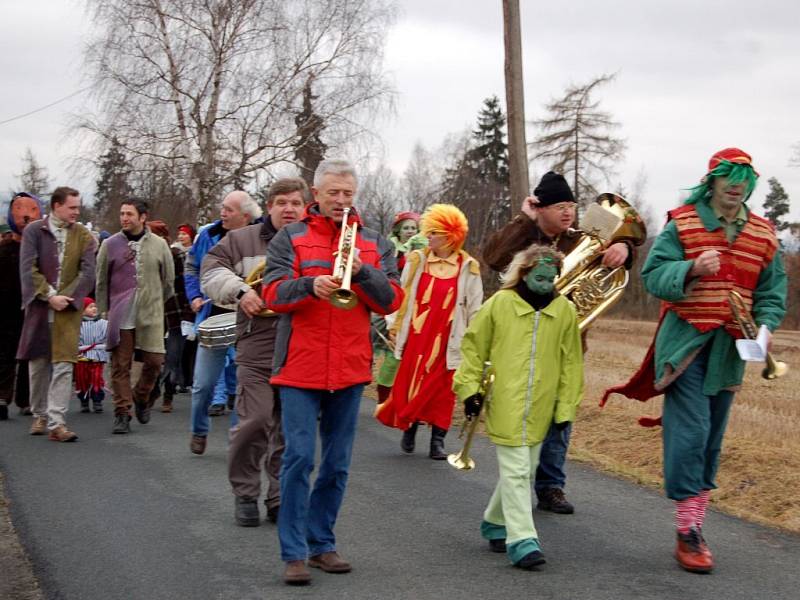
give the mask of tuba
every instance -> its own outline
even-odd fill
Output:
[[[449,464],[455,468],[461,470],[472,470],[475,466],[475,462],[469,455],[472,442],[481,414],[465,420],[462,425],[459,435],[459,440],[463,437],[465,429],[467,432],[467,437],[461,451],[457,454],[450,454],[447,459]],[[486,361],[484,364],[481,384],[478,392],[484,397],[484,405],[490,401],[495,377],[495,372],[490,362]]]
[[[358,222],[348,225],[348,219],[350,208],[346,207],[344,211],[339,242],[333,269],[333,277],[340,281],[340,287],[331,293],[329,300],[336,308],[351,309],[357,305],[358,301],[357,295],[350,289],[353,263],[356,249],[356,237]]]
[[[728,293],[731,311],[741,330],[743,335],[746,339],[755,340],[758,334],[758,329],[749,311],[741,294],[735,290]],[[767,351],[765,361],[766,365],[762,372],[762,378],[769,380],[775,379],[784,375],[788,372],[789,368],[787,364],[781,361],[776,361],[771,354]]]
[[[266,259],[259,262],[251,271],[245,279],[244,282],[256,291],[261,285],[266,267]],[[270,316],[274,316],[278,314],[271,310],[264,308],[257,316],[261,317]]]
[[[561,273],[555,283],[556,290],[570,300],[575,305],[580,332],[586,330],[594,320],[620,299],[629,279],[629,274],[624,267],[609,268],[602,265],[602,252],[611,244],[625,241],[637,246],[643,244],[647,236],[645,224],[634,208],[620,196],[612,193],[605,193],[600,195],[587,211],[583,219],[579,242],[565,257]]]

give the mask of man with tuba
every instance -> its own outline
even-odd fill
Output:
[[[608,390],[601,403],[613,392],[642,400],[664,393],[665,397],[662,416],[665,493],[676,503],[677,546],[675,556],[682,569],[707,573],[713,569],[713,557],[704,539],[702,529],[711,490],[716,487],[715,481],[722,441],[734,393],[743,381],[744,365],[735,348],[735,339],[743,336],[730,309],[729,294],[739,292],[756,323],[774,332],[784,317],[787,284],[773,224],[751,212],[744,204],[755,188],[758,176],[750,156],[738,148],[726,148],[711,156],[706,174],[682,206],[669,212],[668,222],[653,244],[641,274],[648,291],[665,302],[665,311],[644,364],[627,384]]]
[[[571,228],[575,221],[577,205],[571,189],[563,176],[554,172],[547,172],[534,190],[534,197],[526,198],[522,206],[522,213],[518,215],[506,226],[493,234],[483,248],[483,260],[495,271],[503,271],[516,253],[527,248],[532,244],[550,246],[567,256],[581,241],[582,233]],[[572,514],[575,508],[566,498],[563,491],[566,481],[565,465],[572,425],[559,429],[553,423],[543,444],[534,486],[538,499],[537,508],[561,514]],[[619,242],[610,245],[603,253],[602,265],[611,268],[623,266],[630,270],[633,254],[627,243]]]
[[[286,226],[269,244],[263,294],[268,308],[283,314],[278,324],[272,384],[280,387],[282,422],[286,445],[281,473],[281,505],[278,526],[282,560],[287,563],[283,578],[287,584],[308,584],[311,578],[307,565],[333,574],[351,571],[350,564],[339,556],[333,530],[345,491],[361,396],[365,384],[371,381],[372,351],[370,340],[370,311],[387,315],[397,310],[403,298],[392,245],[374,230],[360,226],[360,218],[352,209],[357,184],[354,166],[343,160],[323,160],[316,170],[312,190],[314,201],[308,208],[301,222]],[[308,480],[314,467],[317,430],[322,442],[322,458],[313,491]],[[340,278],[331,275],[339,248],[350,250],[335,262],[349,267]],[[347,304],[331,299],[353,296]]]
[[[281,228],[300,219],[309,193],[304,180],[299,178],[284,178],[273,182],[267,193],[266,216],[263,222],[232,230],[206,254],[201,266],[201,284],[205,293],[213,302],[225,305],[238,304],[236,330],[237,395],[235,409],[239,420],[230,433],[228,460],[228,474],[235,500],[235,519],[240,526],[258,526],[260,522],[258,503],[261,487],[261,462],[267,477],[268,487],[265,503],[268,521],[277,522],[280,503],[279,474],[284,445],[280,421],[280,401],[269,382],[272,371],[277,315],[266,312],[260,293],[260,282],[264,268],[264,257],[270,242]]]

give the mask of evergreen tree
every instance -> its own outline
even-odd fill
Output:
[[[783,187],[775,177],[768,179],[769,191],[764,201],[765,217],[769,219],[774,225],[777,231],[783,231],[791,225],[782,218],[789,212],[789,197]]]
[[[478,114],[478,129],[473,132],[473,137],[476,145],[472,152],[477,172],[483,181],[490,181],[507,185],[509,181],[508,158],[508,146],[505,140],[505,132],[506,120],[496,95],[484,100],[484,105]]]
[[[592,95],[596,88],[613,80],[614,75],[603,75],[592,80],[588,84],[568,87],[564,97],[547,104],[548,117],[533,122],[543,133],[531,143],[535,160],[545,161],[548,170],[557,171],[571,181],[573,194],[582,207],[589,203],[597,192],[594,182],[599,175],[609,182],[614,163],[622,159],[625,149],[625,140],[612,136],[611,131],[620,125],[612,119],[611,114],[599,109],[599,101],[592,100]]]
[[[95,204],[95,213],[98,226],[111,231],[116,230],[118,223],[118,214],[121,203],[132,194],[132,189],[129,183],[130,166],[117,139],[113,136],[108,151],[99,158],[98,163],[99,177],[96,181]]]
[[[50,188],[48,170],[40,164],[30,148],[28,146],[22,159],[23,167],[23,171],[18,175],[19,187],[18,191],[25,191],[35,195],[41,197],[50,193]]]

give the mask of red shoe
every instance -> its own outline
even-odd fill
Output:
[[[710,573],[713,568],[713,557],[698,529],[692,528],[685,534],[679,532],[677,535],[677,544],[675,552],[675,557],[681,567],[688,571],[698,573]]]

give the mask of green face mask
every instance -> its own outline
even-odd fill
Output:
[[[541,295],[545,295],[551,293],[554,288],[554,281],[557,275],[557,269],[554,265],[543,262],[539,262],[524,278],[525,283],[530,290],[535,293]]]

